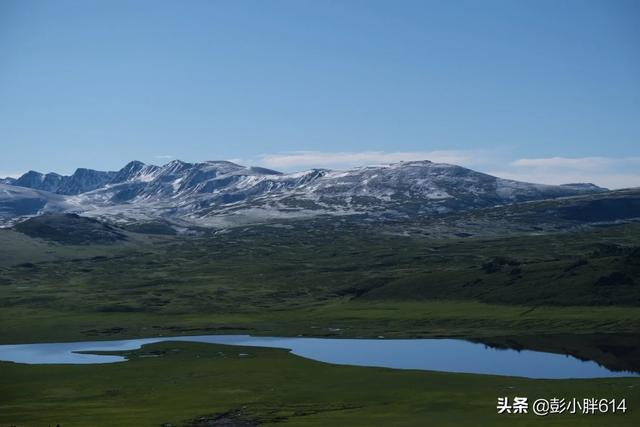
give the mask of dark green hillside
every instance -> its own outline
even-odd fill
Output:
[[[125,234],[119,230],[107,224],[102,223],[95,219],[84,217],[74,214],[46,214],[28,219],[15,225],[14,229],[31,237],[47,240],[59,243],[75,245],[108,244],[126,240],[127,238]]]
[[[431,237],[482,236],[487,237],[492,236],[523,235],[532,234],[536,235],[571,231],[575,232],[632,222],[640,222],[640,187],[579,196],[507,205],[430,217],[409,221],[399,222],[397,225],[407,231]]]
[[[453,242],[440,246],[431,258],[442,257],[441,262],[431,267],[399,275],[389,280],[382,286],[371,287],[370,291],[358,296],[371,299],[469,299],[495,303],[547,305],[615,305],[640,306],[640,246],[632,242],[640,242],[640,226],[630,225],[625,227],[581,233],[546,236],[527,236],[502,239],[484,239]],[[628,243],[608,243],[616,233],[628,233]]]

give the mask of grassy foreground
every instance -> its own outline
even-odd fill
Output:
[[[63,427],[120,426],[241,426],[264,425],[312,426],[476,426],[480,425],[609,426],[640,426],[640,379],[629,378],[592,380],[530,380],[517,378],[329,365],[297,357],[284,350],[189,343],[158,343],[127,354],[131,359],[123,363],[96,365],[23,365],[0,362],[0,426],[45,426],[59,424]],[[538,398],[626,398],[628,410],[625,414],[591,415],[558,414],[542,417],[532,414],[497,415],[496,405],[498,396]]]

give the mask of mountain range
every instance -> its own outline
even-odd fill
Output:
[[[459,166],[422,161],[403,162],[386,165],[361,167],[348,170],[313,169],[294,173],[284,173],[260,167],[247,167],[226,161],[191,163],[175,160],[161,166],[132,161],[118,171],[101,171],[79,168],[70,176],[30,171],[16,179],[0,179],[0,225],[7,226],[28,217],[50,212],[76,213],[120,224],[163,221],[180,231],[195,227],[223,227],[264,222],[276,219],[310,217],[322,215],[361,215],[372,218],[415,218],[515,203],[605,192],[604,188],[589,184],[541,185],[503,179]]]

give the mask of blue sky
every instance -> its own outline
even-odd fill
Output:
[[[619,0],[453,1],[364,0],[180,1],[66,1],[0,0],[0,175],[15,175],[30,169],[69,173],[79,166],[115,170],[133,159],[159,164],[177,158],[188,161],[227,159],[285,170],[299,170],[314,166],[339,167],[423,158],[454,163],[511,178],[542,182],[591,181],[611,187],[640,186],[640,7],[640,2]]]

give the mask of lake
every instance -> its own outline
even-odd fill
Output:
[[[245,335],[208,335],[196,336],[161,337],[126,340],[0,345],[0,360],[28,364],[92,364],[126,362],[126,358],[121,356],[88,354],[79,352],[127,351],[137,349],[144,345],[161,342],[176,341],[245,346],[267,347],[289,349],[293,354],[318,361],[335,364],[465,373],[486,374],[546,379],[579,378],[593,378],[638,376],[637,373],[612,371],[592,361],[584,361],[568,355],[526,350],[498,349],[481,344],[458,339],[349,339],[286,337],[256,337]]]

